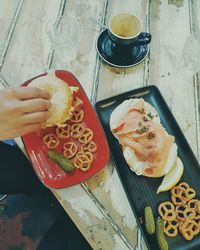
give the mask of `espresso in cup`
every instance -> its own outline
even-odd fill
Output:
[[[108,33],[112,41],[119,45],[139,45],[146,44],[150,43],[151,39],[151,35],[149,33],[143,32],[142,31],[142,25],[140,21],[136,16],[129,14],[125,13],[121,13],[114,16],[110,18],[108,29]]]

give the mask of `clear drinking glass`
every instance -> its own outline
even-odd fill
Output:
[[[54,49],[54,53],[56,61],[58,61],[60,67],[64,67],[68,65],[69,63],[75,59],[77,55],[78,35],[78,24],[77,20],[73,17],[68,16],[62,17],[63,16],[60,16],[53,18],[48,21],[46,27],[46,31],[51,43],[52,48]]]

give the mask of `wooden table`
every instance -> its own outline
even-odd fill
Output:
[[[16,86],[28,79],[50,69],[55,68],[56,60],[44,27],[48,20],[55,16],[71,14],[76,17],[79,27],[81,42],[77,50],[76,59],[68,64],[64,69],[71,71],[79,80],[93,104],[97,101],[139,87],[154,84],[159,88],[185,135],[198,159],[200,159],[200,90],[199,74],[195,72],[185,75],[185,69],[180,66],[183,61],[182,50],[187,37],[199,33],[200,17],[200,1],[196,0],[138,0],[95,0],[34,0],[1,0],[0,11],[0,81],[5,86],[9,85]],[[111,161],[100,174],[79,185],[60,190],[52,190],[57,198],[88,241],[94,249],[124,249],[147,249],[138,229],[135,218],[131,209],[115,168]],[[90,16],[107,25],[110,16],[120,12],[131,12],[140,18],[144,26],[144,31],[148,31],[153,35],[149,54],[145,61],[136,67],[128,69],[122,69],[112,68],[104,64],[97,55],[95,48],[95,42],[102,27],[91,21]]]

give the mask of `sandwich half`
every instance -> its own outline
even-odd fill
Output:
[[[73,91],[75,91],[78,89],[69,86],[68,84],[53,74],[48,74],[35,79],[27,86],[30,87],[36,87],[44,90],[48,92],[51,96],[50,103],[51,101],[51,106],[49,110],[50,112],[50,116],[47,120],[43,127],[51,127],[55,125],[61,127],[65,126],[65,121],[69,119],[70,119],[72,107],[73,95]]]

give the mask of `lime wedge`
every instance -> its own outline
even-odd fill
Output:
[[[157,194],[161,192],[166,191],[170,189],[177,184],[180,179],[181,178],[183,174],[184,168],[182,161],[177,157],[175,164],[174,164],[172,169],[165,175],[160,186],[158,187]]]

